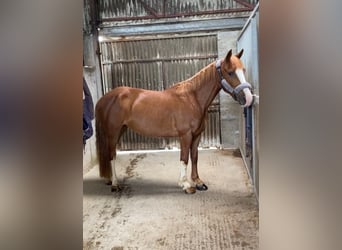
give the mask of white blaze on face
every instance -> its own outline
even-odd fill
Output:
[[[246,88],[244,88],[243,91],[245,95],[246,101],[245,105],[243,105],[243,107],[247,107],[250,106],[253,100],[253,97],[251,92],[250,89]],[[237,76],[240,81],[240,83],[245,83],[247,82],[245,78],[243,70],[239,68],[238,70],[237,68],[235,72]]]
[[[240,81],[240,83],[242,83],[247,82],[245,78],[244,73],[242,69],[238,68],[235,72],[237,76]]]

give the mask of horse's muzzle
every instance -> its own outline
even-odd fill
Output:
[[[253,93],[251,88],[246,86],[246,87],[239,89],[238,91],[234,90],[235,97],[234,99],[241,105],[245,107],[251,106],[252,105],[254,101],[254,96],[251,94]]]

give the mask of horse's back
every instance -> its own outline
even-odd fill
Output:
[[[133,92],[137,92],[134,88],[126,87],[122,86],[124,87],[118,87],[108,92],[99,99],[96,105],[96,114],[97,116],[104,115],[112,110],[112,108],[116,105],[120,105],[120,99],[127,98],[125,99],[132,98],[132,93]],[[133,94],[133,95],[137,95],[135,94]]]
[[[168,100],[168,93],[164,91],[160,91],[148,90],[139,88],[135,88],[123,86],[117,87],[107,93],[102,97],[100,99],[97,104],[100,107],[110,104],[113,104],[114,101],[119,101],[120,104],[124,106],[131,106],[136,102],[140,103],[141,102],[151,102],[155,104],[159,104]]]

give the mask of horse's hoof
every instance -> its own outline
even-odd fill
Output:
[[[105,180],[105,185],[112,185],[112,181],[110,180],[106,181]]]
[[[196,189],[200,191],[204,191],[208,190],[208,187],[203,183],[201,184],[196,184]]]
[[[193,194],[197,191],[196,190],[194,187],[191,187],[187,188],[184,190],[186,194]]]
[[[122,189],[123,188],[119,185],[115,185],[117,186],[111,186],[111,192],[120,192]]]

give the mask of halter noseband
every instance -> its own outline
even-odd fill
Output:
[[[252,89],[251,85],[249,83],[245,82],[246,83],[241,83],[235,88],[234,88],[225,80],[221,71],[221,61],[219,58],[216,62],[216,69],[220,77],[221,81],[221,85],[224,90],[231,94],[235,101],[236,100],[237,102],[237,94],[242,90],[246,88]]]

